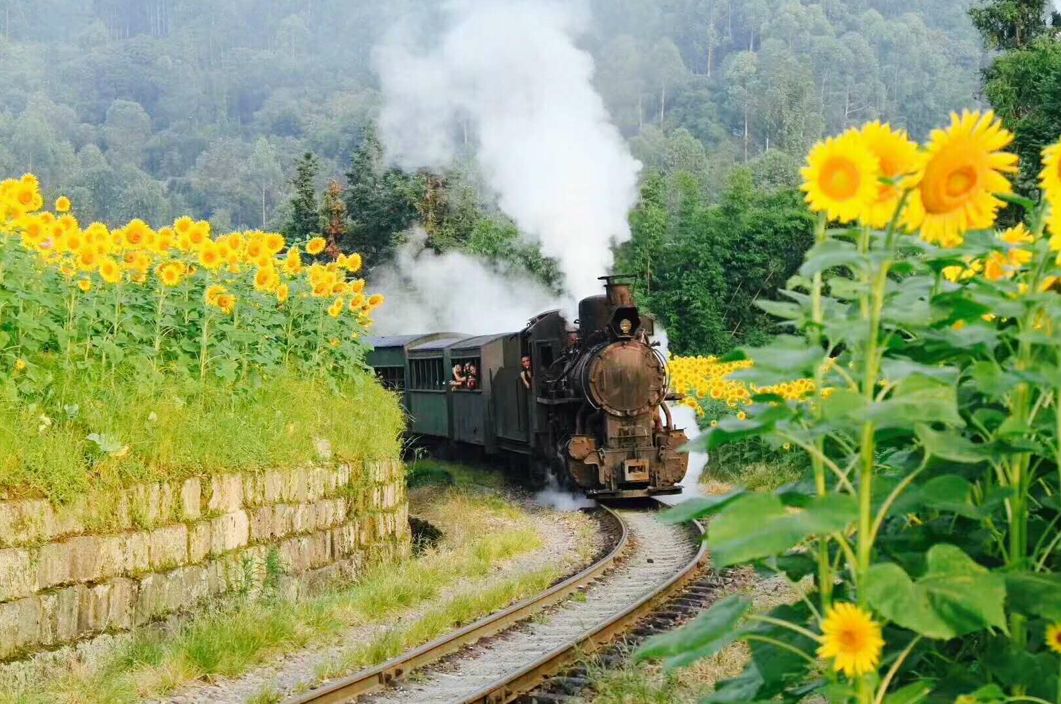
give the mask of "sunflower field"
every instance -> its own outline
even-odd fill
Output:
[[[816,242],[780,300],[760,304],[788,330],[765,347],[742,349],[721,360],[675,360],[675,389],[725,405],[730,411],[698,440],[709,451],[756,437],[805,455],[803,477],[771,493],[736,490],[726,495],[690,501],[671,512],[671,520],[710,519],[708,542],[716,568],[747,563],[792,583],[795,602],[762,614],[743,596],[726,597],[684,629],[652,640],[639,653],[673,668],[714,654],[736,641],[745,641],[751,654],[743,674],[720,684],[707,701],[819,701],[903,704],[919,701],[1061,703],[1061,278],[1061,144],[1044,150],[1038,202],[1016,195],[1010,182],[1020,165],[1008,148],[1014,137],[991,112],[964,112],[921,145],[885,124],[871,123],[814,145],[802,173],[807,205],[817,215]],[[1003,208],[1010,227],[996,226]]]
[[[83,227],[63,196],[47,211],[35,176],[0,181],[0,417],[6,429],[0,440],[0,487],[54,495],[70,494],[69,477],[51,476],[65,464],[80,491],[93,477],[122,466],[132,478],[175,469],[188,472],[247,468],[245,464],[311,459],[312,434],[320,429],[319,405],[327,399],[367,402],[363,336],[383,298],[366,292],[357,254],[326,262],[318,258],[326,245],[320,237],[292,247],[277,233],[237,232],[213,237],[209,224],[185,217],[157,230],[139,219],[113,230],[97,222]],[[273,454],[281,445],[298,449]]]

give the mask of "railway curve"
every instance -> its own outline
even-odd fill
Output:
[[[580,657],[611,641],[696,576],[705,558],[700,526],[668,525],[659,521],[654,501],[651,508],[621,508],[607,509],[622,528],[616,546],[601,560],[549,590],[379,666],[355,674],[289,700],[287,704],[335,704],[354,701],[371,704],[414,703],[418,704],[491,703],[509,702],[530,691]],[[416,678],[408,677],[415,670]]]

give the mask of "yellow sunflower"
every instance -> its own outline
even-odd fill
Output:
[[[224,293],[217,297],[216,305],[225,315],[231,315],[234,310],[236,303],[236,299],[234,295],[228,293]]]
[[[321,237],[314,237],[307,242],[306,247],[307,253],[311,255],[317,255],[324,251],[327,242]]]
[[[106,282],[110,284],[116,284],[122,280],[122,269],[118,262],[111,257],[108,256],[101,259],[98,266],[100,277]]]
[[[290,293],[288,284],[280,284],[277,288],[275,293],[278,303],[283,304],[288,300]]]
[[[1056,653],[1061,654],[1061,622],[1057,622],[1047,627],[1045,637],[1047,646]]]
[[[860,133],[854,130],[849,130],[842,135],[830,138],[814,146],[809,154],[807,165],[800,171],[804,181],[800,188],[806,193],[806,201],[811,210],[826,213],[829,218],[844,223],[851,222],[861,217],[879,197],[880,161],[867,146]]]
[[[218,305],[219,298],[226,293],[226,288],[223,286],[215,284],[208,287],[204,293],[204,302],[208,305]]]
[[[342,314],[344,307],[344,302],[341,297],[335,299],[327,311],[328,315],[334,318],[338,318]]]
[[[179,285],[184,275],[185,270],[183,264],[171,261],[161,265],[156,269],[156,273],[160,281],[167,287],[174,287]]]
[[[66,213],[70,211],[71,207],[71,202],[69,198],[65,196],[60,196],[56,201],[55,206],[55,210],[60,213]]]
[[[870,614],[857,606],[849,603],[838,603],[828,610],[822,624],[821,645],[818,650],[818,656],[824,658],[833,658],[833,668],[853,678],[874,671],[879,663],[884,643],[881,633],[881,626],[873,620]]]
[[[84,293],[88,293],[92,288],[92,281],[85,278],[83,278],[78,281],[77,285],[80,291]]]
[[[920,151],[917,143],[909,139],[904,130],[894,130],[888,125],[875,121],[862,126],[861,135],[865,146],[877,157],[880,167],[879,177],[898,183],[889,184],[878,181],[876,198],[868,207],[862,217],[862,221],[870,227],[879,229],[887,226],[892,220],[904,189],[908,189],[914,185],[913,180],[920,163]]]
[[[960,246],[966,231],[989,228],[994,224],[997,212],[1004,202],[995,195],[1012,193],[1012,185],[1005,174],[1017,172],[1018,156],[1002,150],[1013,141],[1013,134],[1004,128],[993,112],[964,111],[961,116],[953,112],[948,128],[933,130],[918,176],[920,185],[912,194],[904,218],[910,230],[919,229],[925,241],[947,247]]]
[[[220,248],[211,240],[207,240],[203,242],[198,255],[199,263],[205,268],[211,270],[215,270],[221,266],[224,262],[223,254]]]
[[[1045,195],[1055,210],[1061,210],[1061,141],[1045,148],[1042,153],[1042,170],[1040,174],[1040,184]]]
[[[367,304],[370,309],[375,309],[382,305],[385,301],[384,295],[376,293],[369,296],[367,300]]]

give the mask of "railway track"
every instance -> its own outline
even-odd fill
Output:
[[[697,576],[705,554],[698,527],[666,525],[658,520],[655,503],[650,509],[606,509],[621,529],[615,547],[599,561],[543,593],[371,669],[365,670],[289,700],[287,704],[336,704],[355,701],[370,704],[470,704],[474,703],[495,704],[513,701],[570,667],[579,658],[608,644],[670,598]]]

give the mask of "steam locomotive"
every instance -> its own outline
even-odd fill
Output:
[[[384,385],[400,392],[410,419],[410,432],[450,448],[475,448],[489,458],[503,458],[541,482],[549,475],[597,500],[679,493],[689,457],[677,451],[688,438],[675,426],[665,403],[668,389],[667,361],[650,341],[655,329],[653,318],[639,313],[630,286],[619,277],[603,277],[605,293],[581,300],[576,329],[570,328],[558,310],[538,314],[519,332],[472,337],[451,332],[372,338],[368,361]]]

